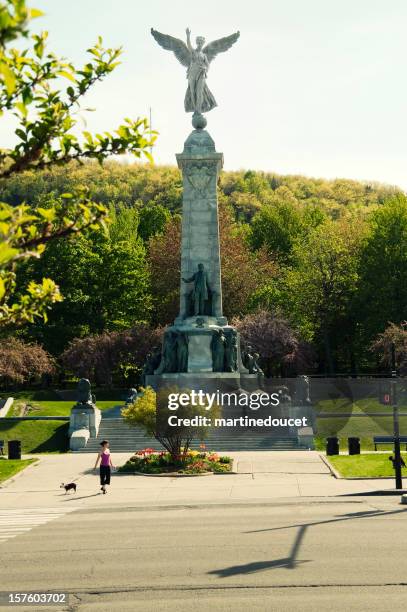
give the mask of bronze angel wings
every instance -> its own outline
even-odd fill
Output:
[[[181,40],[171,36],[159,32],[151,27],[151,33],[160,46],[167,50],[172,50],[179,62],[186,67],[190,66],[191,58],[191,53],[186,44]],[[219,53],[227,51],[237,40],[240,35],[239,30],[238,32],[216,40],[203,47],[202,52],[206,55],[209,62],[211,62]]]

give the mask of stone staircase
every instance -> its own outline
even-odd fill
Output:
[[[274,435],[266,431],[256,431],[248,429],[237,428],[226,431],[218,429],[209,432],[208,437],[203,441],[207,449],[219,452],[229,452],[265,450],[305,450],[299,446],[296,438],[289,437],[282,435]],[[117,411],[113,417],[103,415],[99,428],[98,437],[89,439],[87,446],[77,452],[96,453],[100,451],[100,442],[104,439],[109,440],[111,452],[133,452],[147,447],[162,451],[162,446],[153,438],[146,437],[142,429],[135,427],[130,427],[123,419],[117,416]],[[192,443],[191,448],[198,448],[201,443],[198,439]]]

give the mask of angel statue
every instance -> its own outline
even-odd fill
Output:
[[[181,40],[171,36],[163,34],[152,28],[151,33],[160,46],[167,50],[173,51],[179,62],[187,68],[187,72],[188,86],[184,103],[185,111],[200,115],[213,109],[217,104],[213,95],[206,84],[207,73],[211,62],[218,54],[227,50],[236,42],[240,35],[240,31],[226,37],[216,40],[204,46],[205,42],[205,38],[201,36],[196,37],[196,48],[194,49],[191,43],[191,32],[189,28],[186,29],[186,36],[187,40],[186,44]]]

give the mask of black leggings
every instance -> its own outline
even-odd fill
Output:
[[[100,483],[102,486],[111,484],[110,483],[111,471],[110,466],[100,466]]]

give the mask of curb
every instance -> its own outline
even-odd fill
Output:
[[[38,466],[41,460],[41,458],[32,457],[28,457],[34,459],[34,461],[30,464],[8,479],[0,483],[0,490],[7,487],[8,486],[13,483],[13,482],[30,468],[35,467],[33,466]]]
[[[6,418],[7,415],[13,404],[14,400],[14,398],[12,397],[8,397],[5,401],[3,406],[0,409],[0,418]]]
[[[351,481],[361,481],[368,480],[366,481],[375,480],[394,480],[394,477],[390,476],[365,477],[361,476],[357,477],[344,477],[331,465],[329,461],[324,455],[320,454],[321,459],[327,466],[330,471],[332,476],[333,476],[337,479]]]
[[[214,473],[212,472],[206,472],[194,474],[187,474],[175,472],[166,473],[152,474],[144,473],[135,471],[127,474],[133,475],[151,477],[172,477],[170,478],[179,477],[198,477],[214,475]]]
[[[332,476],[337,479],[344,479],[339,473],[330,463],[328,459],[321,453],[319,453],[320,458],[321,458],[324,463],[328,468],[331,473]]]
[[[19,417],[13,416],[15,417],[4,417],[4,421],[11,422],[34,421],[51,421],[49,420],[58,421],[63,421],[68,422],[71,418],[68,416],[25,416]]]

